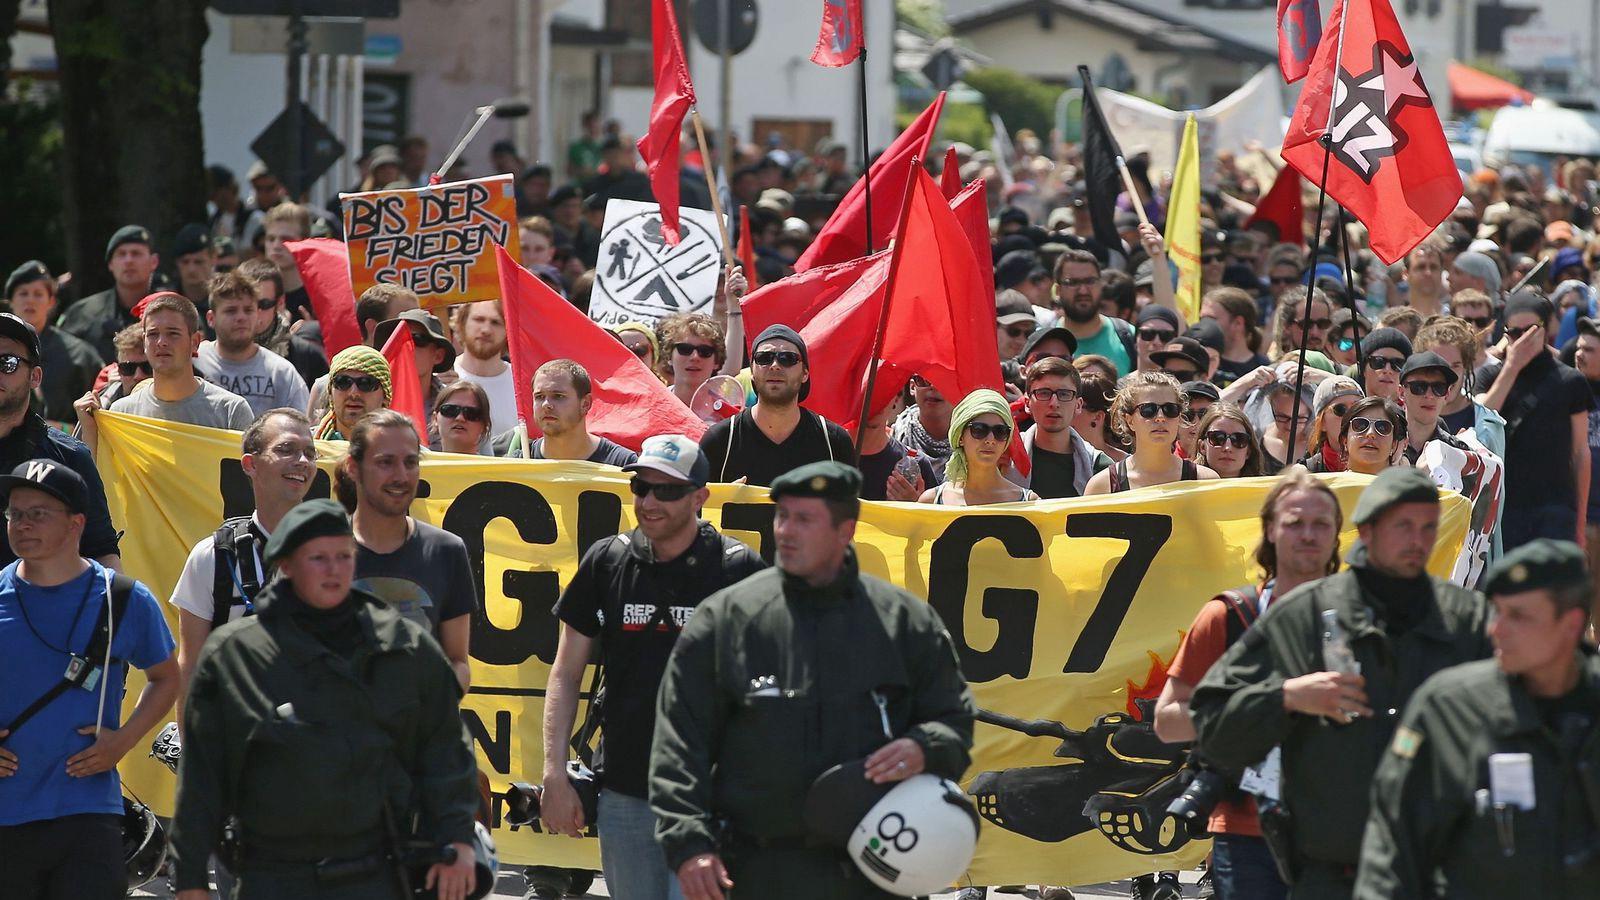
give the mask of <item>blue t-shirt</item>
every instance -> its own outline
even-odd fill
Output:
[[[86,573],[62,585],[44,588],[21,580],[16,561],[0,572],[0,695],[0,723],[8,722],[61,680],[72,652],[84,652],[106,599],[105,570],[92,560]],[[3,741],[19,760],[16,775],[0,779],[0,827],[79,814],[121,813],[120,783],[115,770],[81,779],[66,775],[66,760],[92,745],[94,734],[79,735],[76,729],[94,724],[100,695],[98,683],[94,691],[69,688]],[[111,655],[144,670],[170,659],[176,645],[155,598],[142,583],[134,589],[124,618],[114,622]],[[106,691],[102,728],[119,726],[127,664],[113,662]]]

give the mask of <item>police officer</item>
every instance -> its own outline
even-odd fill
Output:
[[[1292,838],[1263,818],[1263,828],[1281,865],[1292,876],[1290,898],[1348,898],[1352,891],[1373,773],[1411,695],[1429,675],[1452,665],[1488,657],[1492,651],[1485,633],[1487,609],[1481,595],[1429,575],[1425,568],[1436,538],[1440,509],[1438,489],[1427,475],[1409,466],[1382,471],[1363,491],[1352,518],[1361,538],[1347,558],[1349,569],[1297,588],[1275,602],[1202,678],[1189,704],[1201,753],[1219,767],[1235,771],[1260,763],[1274,746],[1281,746],[1281,800],[1292,820]],[[1324,611],[1332,611],[1360,672],[1342,671],[1334,653],[1324,653]]]
[[[649,789],[659,839],[687,900],[733,897],[790,898],[885,897],[840,853],[808,840],[801,813],[808,790],[817,776],[833,765],[865,759],[865,777],[883,785],[925,771],[958,780],[968,765],[975,709],[946,630],[931,607],[903,590],[860,572],[851,543],[859,513],[860,471],[828,460],[799,467],[773,480],[777,565],[713,595],[699,606],[673,649],[659,696]]]
[[[236,845],[222,848],[238,878],[239,898],[400,898],[403,869],[395,859],[399,840],[415,835],[435,847],[454,846],[455,863],[435,862],[411,886],[437,888],[439,900],[461,900],[473,888],[473,814],[478,801],[476,769],[457,710],[460,688],[448,661],[426,631],[373,597],[351,589],[356,549],[349,518],[332,500],[312,500],[290,509],[267,540],[265,557],[281,574],[259,594],[257,615],[222,626],[205,644],[191,682],[172,842],[178,900],[204,900],[207,860],[229,820]]]
[[[1432,897],[1441,878],[1455,898],[1526,896],[1589,897],[1600,895],[1600,740],[1600,659],[1582,639],[1593,589],[1582,549],[1568,542],[1539,538],[1508,553],[1490,572],[1485,586],[1494,609],[1490,627],[1496,658],[1459,666],[1431,678],[1415,695],[1379,766],[1355,893],[1360,898]]]

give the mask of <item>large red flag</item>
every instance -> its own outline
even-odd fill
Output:
[[[1302,177],[1293,167],[1285,166],[1279,173],[1271,188],[1260,200],[1255,211],[1248,221],[1246,226],[1259,222],[1270,222],[1276,225],[1279,231],[1278,242],[1300,245],[1304,243],[1304,235],[1302,193]]]
[[[426,444],[428,432],[427,410],[420,386],[420,379],[415,360],[415,342],[410,327],[403,322],[395,328],[381,350],[390,367],[392,400],[389,407],[406,415],[411,420]]]
[[[817,41],[810,58],[815,64],[831,67],[844,66],[856,60],[862,53],[864,46],[864,30],[861,0],[823,0],[823,15]]]
[[[893,232],[909,180],[911,157],[924,158],[942,111],[945,95],[942,91],[935,100],[889,147],[870,168],[872,191],[873,249],[886,247]],[[793,269],[798,272],[819,266],[847,261],[867,254],[865,229],[866,207],[864,180],[857,180],[812,243],[796,262]]]
[[[1278,0],[1277,7],[1278,35],[1278,47],[1280,70],[1286,83],[1291,84],[1308,75],[1313,56],[1321,39],[1322,27],[1319,0]]]
[[[783,324],[802,332],[811,321],[835,303],[860,302],[852,299],[881,289],[887,271],[890,254],[886,249],[872,256],[859,258],[842,263],[814,268],[779,280],[749,293],[741,303],[747,334],[758,334],[770,325]],[[811,399],[817,396],[816,378],[819,374],[814,369]]]
[[[591,379],[593,404],[587,419],[589,431],[637,451],[646,437],[677,432],[698,440],[706,427],[629,349],[512,259],[502,248],[496,247],[500,283],[519,418],[527,425],[530,437],[540,434],[532,414],[531,380],[538,367],[551,359],[568,358],[585,367]]]
[[[1372,250],[1386,263],[1396,262],[1446,218],[1462,195],[1462,184],[1433,104],[1412,53],[1388,0],[1338,0],[1330,15],[1329,28],[1318,49],[1285,138],[1282,156],[1313,184],[1320,184],[1326,151],[1318,141],[1326,131],[1332,136],[1331,159],[1325,188],[1330,196],[1367,225]]]
[[[324,353],[330,359],[341,350],[363,343],[363,336],[357,323],[355,308],[356,303],[350,275],[347,248],[342,242],[329,238],[316,238],[285,243],[294,260],[310,300],[313,312],[321,328]]]
[[[967,234],[977,266],[992,298],[994,279],[987,200],[986,180],[980,178],[975,180],[949,199],[951,209]]]
[[[655,92],[646,133],[638,142],[638,149],[647,166],[654,196],[660,207],[663,235],[668,245],[676,245],[681,239],[679,227],[679,185],[681,132],[684,115],[696,102],[671,0],[654,0],[652,16],[652,40],[654,83]]]

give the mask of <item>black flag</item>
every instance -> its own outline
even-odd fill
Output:
[[[1120,251],[1123,245],[1114,224],[1116,199],[1124,189],[1117,161],[1122,152],[1104,117],[1097,100],[1088,67],[1079,65],[1078,69],[1083,85],[1082,108],[1082,148],[1088,207],[1095,239],[1111,251]]]

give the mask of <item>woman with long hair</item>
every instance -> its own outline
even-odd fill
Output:
[[[990,389],[980,389],[971,393],[956,406],[951,415],[948,437],[953,452],[946,466],[944,483],[923,493],[918,502],[949,506],[971,506],[1037,500],[1037,495],[1012,483],[1001,474],[1000,466],[1014,433],[1014,423],[1009,404],[1002,395]]]
[[[1214,470],[1220,478],[1255,477],[1264,475],[1262,463],[1263,456],[1255,430],[1243,410],[1233,403],[1219,402],[1212,405],[1202,417],[1198,431],[1200,437],[1196,461]]]
[[[1219,477],[1214,470],[1177,456],[1172,450],[1178,438],[1181,417],[1187,406],[1181,387],[1173,377],[1162,372],[1138,372],[1129,376],[1118,391],[1110,411],[1112,427],[1131,441],[1133,449],[1130,455],[1092,477],[1085,487],[1085,495],[1114,493],[1180,481],[1214,479]]]
[[[1313,403],[1313,415],[1307,447],[1309,452],[1303,463],[1312,473],[1338,472],[1345,471],[1347,466],[1338,438],[1351,406],[1364,396],[1360,385],[1348,376],[1334,376],[1325,380],[1318,386]]]

